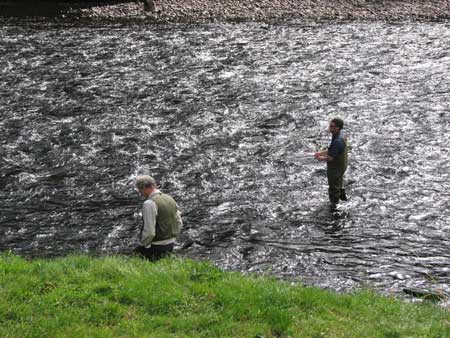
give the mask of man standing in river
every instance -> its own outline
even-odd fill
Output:
[[[333,208],[336,206],[340,199],[345,201],[347,199],[343,185],[343,177],[347,167],[347,142],[344,130],[342,130],[344,126],[344,121],[339,118],[335,118],[330,121],[329,130],[332,135],[332,139],[330,145],[327,150],[325,150],[315,153],[314,157],[318,160],[327,162],[327,176],[329,188],[329,198]]]
[[[135,249],[135,253],[139,254],[152,261],[158,260],[174,250],[174,244],[182,226],[182,220],[175,200],[167,194],[163,193],[157,188],[156,183],[153,177],[146,175],[136,177],[135,186],[138,191],[145,199],[142,210],[143,222],[138,238],[141,244]]]

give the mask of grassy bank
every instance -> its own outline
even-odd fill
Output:
[[[246,277],[236,273],[223,272],[209,264],[174,258],[152,263],[135,258],[121,257],[94,258],[86,256],[76,256],[47,260],[35,259],[30,261],[16,256],[3,254],[0,258],[0,337],[225,337],[389,337],[450,337],[450,311],[431,304],[411,304],[365,291],[349,295],[340,295],[323,290],[293,285],[264,277]]]

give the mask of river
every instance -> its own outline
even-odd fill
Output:
[[[291,21],[277,24],[255,23],[155,26],[145,24],[90,27],[17,22],[8,20],[0,27],[0,212],[0,249],[21,255],[51,257],[79,251],[95,254],[128,253],[133,248],[142,200],[133,189],[133,176],[149,171],[160,183],[162,189],[175,197],[183,213],[184,227],[177,250],[180,256],[211,260],[221,268],[252,273],[268,273],[277,277],[341,291],[368,286],[386,293],[401,294],[404,288],[430,289],[450,294],[450,147],[449,111],[450,25],[443,23],[393,23],[374,22],[322,23]],[[343,117],[351,148],[346,181],[349,201],[340,204],[338,213],[329,212],[325,165],[314,160],[311,153],[329,143],[328,122],[334,116]]]

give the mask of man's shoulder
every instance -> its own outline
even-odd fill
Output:
[[[345,144],[344,139],[342,138],[336,137],[332,139],[331,144],[332,145],[341,145]]]
[[[332,139],[332,143],[345,145],[346,139],[346,134],[344,132],[340,132],[337,136]]]
[[[177,204],[174,198],[170,195],[159,191],[159,192],[149,197],[154,202],[157,207],[162,204],[169,205],[174,205],[176,206]]]
[[[345,144],[345,139],[340,137],[337,138],[333,141],[338,144]]]
[[[156,206],[156,203],[151,199],[149,198],[145,200],[143,204],[143,206],[151,207]]]
[[[165,193],[161,193],[160,197],[161,199],[161,201],[165,202],[163,203],[168,203],[174,205],[176,205],[176,202],[174,198],[170,195]]]

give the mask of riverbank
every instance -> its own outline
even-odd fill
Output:
[[[233,21],[266,21],[290,19],[337,20],[386,20],[391,21],[408,20],[431,21],[446,21],[450,19],[450,2],[446,0],[429,0],[425,1],[407,0],[397,1],[381,0],[377,1],[369,0],[304,0],[300,1],[290,0],[160,0],[154,0],[155,9],[151,11],[145,11],[143,2],[139,1],[66,1],[16,2],[2,0],[0,4],[2,16],[44,16],[49,15],[67,18],[113,20],[138,20],[157,23],[184,22]]]
[[[222,271],[209,264],[174,258],[152,263],[136,258],[118,256],[97,258],[86,256],[76,256],[47,260],[42,259],[26,260],[15,255],[2,254],[0,260],[0,337],[142,337],[259,337],[446,337],[450,336],[449,310],[430,303],[409,303],[390,297],[380,296],[370,291],[363,291],[340,295],[329,291],[281,282],[268,277],[256,277]]]

